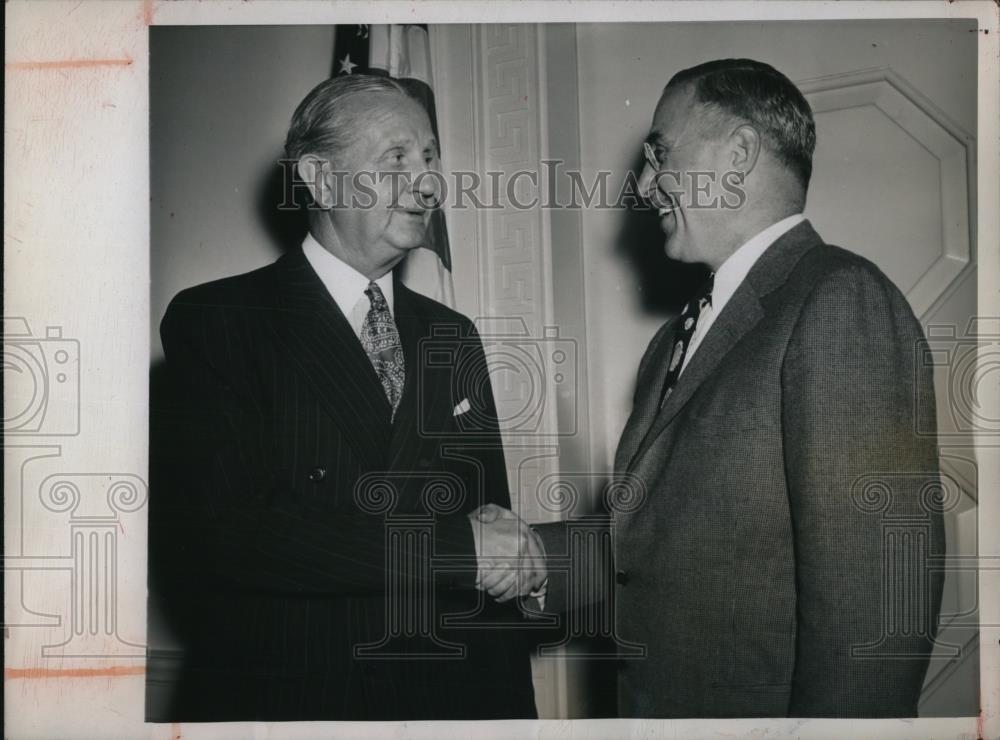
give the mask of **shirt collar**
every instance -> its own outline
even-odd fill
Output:
[[[369,279],[325,248],[311,234],[307,233],[302,245],[303,251],[308,261],[344,315],[348,318],[359,299],[364,299],[368,308],[365,292],[369,284]],[[375,281],[382,291],[390,311],[394,316],[394,301],[392,272],[390,271]]]
[[[713,312],[719,312],[746,277],[750,270],[767,248],[795,226],[805,220],[804,216],[800,213],[785,218],[764,229],[746,242],[727,258],[716,272],[713,286],[712,297]]]

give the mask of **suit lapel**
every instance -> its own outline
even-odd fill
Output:
[[[658,414],[627,466],[630,471],[635,468],[657,439],[666,429],[699,388],[718,366],[728,353],[766,314],[761,300],[785,281],[789,272],[808,249],[823,243],[808,221],[804,221],[782,236],[765,251],[723,309],[681,375],[672,393]]]
[[[730,350],[763,316],[763,310],[751,286],[745,281],[723,309],[679,378],[672,392],[640,445],[629,466],[633,468],[704,381],[714,370]]]
[[[279,341],[288,351],[291,364],[305,376],[322,405],[339,426],[344,437],[369,466],[383,466],[385,448],[389,435],[390,406],[369,360],[348,321],[309,264],[301,250],[297,248],[278,261],[278,285],[276,293],[276,310],[269,313],[269,320]]]
[[[642,377],[637,379],[637,389],[633,409],[624,429],[615,457],[615,472],[619,473],[624,471],[635,454],[644,437],[657,416],[660,393],[669,369],[669,364],[676,332],[676,319],[660,339]]]
[[[406,376],[403,394],[393,425],[388,459],[393,470],[413,470],[419,468],[418,459],[430,456],[437,442],[435,435],[427,433],[428,429],[436,429],[439,425],[425,426],[446,411],[450,400],[448,376],[430,370],[421,360],[421,340],[431,336],[431,323],[429,318],[420,314],[411,292],[397,280],[394,285],[395,318],[404,352]]]

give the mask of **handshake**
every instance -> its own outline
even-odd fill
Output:
[[[543,597],[547,580],[547,572],[543,547],[539,537],[527,524],[511,511],[494,504],[485,504],[468,515],[473,530],[478,567],[476,586],[479,590],[488,592],[500,604],[516,597],[530,596]]]

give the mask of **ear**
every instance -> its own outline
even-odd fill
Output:
[[[761,150],[761,137],[757,130],[749,124],[742,124],[735,129],[730,136],[732,151],[731,165],[734,170],[740,172],[744,177],[754,169]]]
[[[328,160],[313,154],[304,154],[297,162],[298,173],[308,189],[316,207],[325,210],[331,209],[336,201],[336,193],[333,184],[333,178],[329,177],[330,165]]]

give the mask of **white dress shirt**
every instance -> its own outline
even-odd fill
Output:
[[[742,283],[753,266],[767,248],[795,226],[806,219],[801,213],[781,220],[764,229],[741,246],[719,267],[715,274],[711,303],[705,307],[700,314],[682,364],[682,373],[719,314]]]
[[[368,278],[334,255],[320,244],[310,233],[305,237],[302,247],[306,258],[350,324],[356,336],[360,339],[362,326],[371,306],[371,302],[365,292],[370,282]],[[390,271],[375,281],[385,297],[390,313],[394,315],[394,300],[392,274]]]

